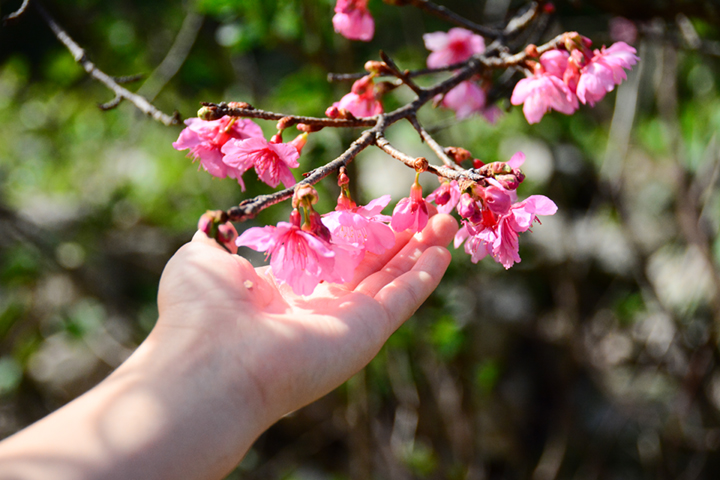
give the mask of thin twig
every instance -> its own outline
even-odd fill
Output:
[[[527,55],[524,51],[504,58],[489,58],[480,54],[471,57],[464,66],[451,77],[429,88],[421,90],[415,100],[391,112],[371,117],[351,120],[295,116],[257,110],[249,106],[245,108],[233,108],[224,103],[217,104],[203,103],[209,110],[209,119],[217,119],[225,115],[272,120],[284,120],[286,127],[298,123],[318,126],[345,127],[373,126],[371,130],[366,130],[342,155],[324,166],[312,171],[299,184],[313,185],[328,175],[349,163],[358,153],[374,143],[388,153],[392,152],[410,158],[395,149],[384,138],[385,129],[402,119],[410,119],[416,116],[418,110],[438,94],[446,93],[459,84],[487,68],[498,68],[518,65],[527,59]],[[242,221],[252,217],[262,210],[291,197],[295,187],[267,195],[263,195],[243,201],[240,205],[231,208],[225,212],[227,219],[234,221]],[[467,180],[482,184],[491,173],[488,169],[463,169],[451,164],[448,166],[429,165],[426,171],[449,180]],[[559,35],[547,43],[537,48],[541,53],[557,47],[561,43],[563,35]],[[439,151],[443,149],[428,135],[424,139],[430,145],[434,143]],[[407,165],[407,158],[397,158]],[[415,168],[414,158],[411,168]]]
[[[410,79],[409,70],[401,71],[394,61],[384,51],[380,51],[380,55],[382,59],[388,66],[396,77],[400,80],[418,95],[422,93],[423,89]]]
[[[6,24],[16,19],[25,13],[30,2],[30,0],[23,0],[23,2],[19,8],[15,11],[2,18],[3,24],[7,25]]]
[[[443,147],[439,145],[431,135],[418,123],[416,127],[420,135],[423,140],[445,165],[450,168],[457,169],[463,169],[459,165],[446,154]],[[412,124],[413,119],[410,119]],[[417,120],[414,121],[417,123]]]
[[[179,31],[173,43],[165,57],[159,65],[151,74],[146,81],[140,88],[137,93],[146,97],[152,102],[166,85],[177,73],[184,63],[196,40],[205,17],[191,11],[185,18]]]
[[[408,0],[407,4],[423,10],[451,23],[458,25],[479,34],[489,38],[496,38],[502,36],[503,33],[497,30],[477,24],[453,12],[445,7],[426,0]]]
[[[97,68],[87,57],[86,53],[49,14],[36,0],[33,4],[60,42],[63,43],[73,56],[76,62],[81,65],[90,76],[102,83],[115,93],[116,97],[120,97],[129,101],[145,114],[160,122],[167,126],[179,124],[181,120],[178,114],[171,116],[164,113],[151,104],[148,100],[141,96],[131,92],[118,84],[113,78]]]
[[[327,164],[312,171],[302,180],[297,184],[313,185],[332,173],[347,165],[359,153],[373,143],[375,135],[373,130],[367,130],[339,157]],[[276,204],[292,196],[295,190],[294,186],[272,194],[266,195],[262,195],[243,201],[237,206],[232,207],[226,212],[228,220],[235,221],[242,221],[254,217],[257,213],[266,208]]]
[[[279,120],[287,118],[286,128],[294,125],[300,123],[313,126],[328,127],[363,127],[374,126],[377,121],[377,117],[366,117],[358,119],[339,119],[298,116],[271,112],[253,108],[234,108],[223,102],[218,104],[204,102],[203,105],[209,108],[209,120],[219,119],[226,115],[235,117],[252,118],[268,120]]]

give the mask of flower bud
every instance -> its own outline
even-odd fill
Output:
[[[463,148],[459,147],[455,147],[451,146],[444,149],[445,153],[450,157],[457,163],[461,163],[471,158],[472,158],[471,153],[467,150]]]
[[[426,158],[424,157],[419,157],[415,159],[414,164],[415,171],[421,173],[427,171],[429,164]]]
[[[473,168],[478,169],[484,166],[486,164],[479,159],[473,159]]]
[[[273,135],[270,140],[269,143],[273,144],[277,144],[282,143],[282,136],[279,132],[278,134]]]
[[[277,123],[276,127],[278,131],[281,131],[287,128],[288,128],[294,124],[294,120],[291,116],[287,116],[282,118],[277,122]]]
[[[209,121],[215,119],[215,108],[212,108],[207,106],[203,106],[198,110],[197,115],[201,120]]]
[[[391,70],[385,62],[370,60],[365,63],[364,68],[367,71],[379,75],[386,75],[391,73]]]
[[[527,56],[531,58],[538,58],[540,55],[538,51],[537,46],[533,44],[530,44],[526,46],[524,51]]]
[[[297,227],[300,227],[302,218],[300,213],[296,208],[291,212],[290,217],[289,219],[291,224]]]
[[[361,96],[367,92],[367,90],[373,88],[374,84],[372,75],[367,75],[354,82],[351,88],[351,92]]]
[[[303,123],[297,123],[296,128],[300,131],[306,133],[311,133],[319,131],[323,129],[325,127],[318,125],[310,125]],[[329,107],[332,108],[334,107]],[[326,113],[327,115],[327,110]]]
[[[350,180],[346,172],[346,171],[345,167],[341,167],[339,172],[338,179],[338,186],[342,187],[342,186],[350,184]]]
[[[466,193],[463,193],[460,198],[457,208],[459,215],[472,223],[479,223],[482,219],[482,214],[477,202],[473,197]]]
[[[309,217],[310,229],[309,231],[319,237],[328,242],[331,242],[331,233],[327,227],[322,223],[320,214],[312,210],[308,212]]]
[[[294,208],[298,208],[298,206],[307,206],[311,205],[316,204],[318,200],[318,196],[317,191],[310,185],[304,184],[300,184],[296,186],[294,194],[292,200],[292,205]]]
[[[254,110],[253,106],[246,102],[230,102],[226,105],[231,108],[239,109]]]
[[[435,196],[434,200],[436,204],[441,206],[447,204],[451,199],[451,184],[448,182],[443,182],[439,189],[438,193]]]
[[[484,201],[487,208],[496,214],[506,214],[510,208],[512,202],[512,198],[507,190],[492,185],[484,189]]]
[[[298,154],[301,154],[302,150],[306,144],[307,143],[308,133],[302,133],[290,142],[290,144],[294,146],[298,152]]]
[[[512,168],[504,162],[494,162],[490,164],[492,174],[496,175],[499,174],[508,174],[512,173]]]
[[[325,112],[326,116],[333,119],[340,118],[340,112],[338,108],[339,107],[333,106],[328,107]]]
[[[234,245],[235,240],[238,236],[237,231],[234,226],[231,222],[226,222],[218,226],[218,233],[217,238],[218,242],[224,245]]]

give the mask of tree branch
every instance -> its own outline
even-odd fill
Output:
[[[25,13],[30,2],[30,0],[23,0],[23,2],[19,8],[15,11],[2,18],[3,25],[7,25],[9,21],[10,22],[15,20]]]
[[[85,52],[49,14],[36,0],[33,4],[50,28],[58,40],[63,43],[73,56],[76,62],[82,66],[89,75],[106,86],[115,93],[116,96],[129,101],[145,114],[160,122],[167,126],[180,124],[181,119],[177,112],[172,116],[166,114],[161,111],[151,104],[148,100],[141,96],[131,92],[119,85],[115,79],[97,68],[87,57]],[[109,103],[111,104],[115,103],[115,99]]]

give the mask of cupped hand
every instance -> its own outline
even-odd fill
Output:
[[[444,246],[450,242],[457,229],[456,221],[448,215],[435,215],[422,232],[414,235],[405,232],[397,233],[395,246],[381,255],[368,254],[358,267],[353,281],[343,285],[322,283],[308,296],[295,295],[288,285],[278,285],[268,267],[254,269],[246,259],[229,253],[200,232],[176,253],[166,267],[160,283],[158,299],[160,317],[153,334],[161,334],[170,342],[175,331],[187,338],[188,332],[199,345],[210,345],[224,374],[218,378],[251,378],[270,416],[279,417],[324,395],[361,369],[373,358],[390,335],[409,318],[437,286],[450,261],[450,254]]]

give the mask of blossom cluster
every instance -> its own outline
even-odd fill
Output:
[[[554,215],[558,209],[553,201],[543,195],[533,195],[523,200],[518,200],[517,189],[525,177],[520,168],[526,159],[520,151],[507,161],[486,164],[473,158],[473,170],[465,170],[458,165],[472,157],[469,151],[456,147],[447,148],[445,153],[454,159],[452,180],[440,177],[441,185],[425,198],[418,176],[429,168],[426,159],[415,159],[416,175],[408,196],[399,200],[390,215],[382,214],[392,199],[387,194],[359,207],[351,198],[348,177],[343,166],[339,171],[338,182],[341,192],[334,211],[321,215],[313,207],[318,201],[317,191],[306,182],[296,183],[291,169],[299,167],[299,157],[310,133],[326,126],[327,121],[297,127],[303,132],[288,144],[282,141],[283,130],[297,120],[286,116],[278,122],[278,133],[267,140],[259,126],[250,120],[226,116],[211,121],[200,111],[199,118],[189,119],[174,146],[177,150],[187,150],[211,176],[235,178],[244,191],[243,174],[253,168],[259,179],[275,189],[281,182],[287,188],[294,187],[289,221],[267,226],[248,228],[239,237],[223,211],[205,213],[197,226],[232,251],[236,245],[267,253],[274,278],[281,284],[287,284],[297,295],[309,295],[321,283],[345,283],[352,280],[356,269],[366,255],[380,255],[394,247],[397,232],[420,232],[425,228],[434,210],[447,214],[458,213],[462,223],[453,241],[456,248],[463,247],[474,263],[488,256],[508,269],[521,260],[519,253],[519,235],[531,229],[540,216]],[[572,115],[582,103],[592,106],[627,78],[626,72],[639,60],[633,47],[621,41],[592,51],[590,40],[574,32],[565,34],[545,47],[528,46],[519,67],[527,69],[528,76],[515,85],[510,102],[522,106],[528,123],[537,123],[550,110]],[[327,118],[348,120],[381,115],[384,111],[381,101],[382,94],[403,82],[416,89],[392,63],[370,61],[366,65],[367,74],[354,82],[350,92],[326,109]],[[483,37],[464,28],[453,28],[446,32],[433,32],[422,36],[428,51],[427,65],[431,72],[456,70],[473,57],[484,53],[486,48]],[[501,111],[489,103],[487,94],[493,79],[488,75],[475,74],[435,97],[435,104],[453,110],[459,120],[479,113],[493,123]],[[335,30],[349,39],[370,41],[374,33],[374,21],[367,7],[367,0],[337,0],[333,22]],[[397,77],[401,83],[375,83],[376,78],[388,74]]]
[[[212,175],[219,178],[229,177],[237,180],[244,192],[245,188],[242,175],[253,167],[260,180],[274,188],[281,182],[288,188],[296,183],[290,168],[299,167],[298,159],[308,134],[302,134],[290,143],[282,143],[280,136],[276,135],[267,142],[260,127],[251,120],[225,116],[217,120],[207,121],[197,118],[191,118],[185,121],[186,127],[180,134],[178,140],[171,145],[178,150],[189,150],[189,156],[199,160],[202,168]]]
[[[627,77],[624,69],[630,69],[639,59],[634,48],[623,42],[617,42],[609,47],[590,51],[590,40],[577,34],[569,34],[565,43],[566,50],[556,49],[543,53],[535,64],[532,75],[519,81],[514,88],[511,99],[513,105],[523,104],[523,111],[527,120],[531,124],[539,122],[550,109],[566,114],[573,114],[579,107],[578,100],[584,104],[588,103],[593,106]]]
[[[530,74],[515,85],[511,99],[513,105],[522,105],[526,120],[531,124],[539,122],[547,111],[553,110],[570,115],[579,108],[579,102],[592,106],[627,78],[625,71],[631,69],[639,59],[634,48],[621,40],[606,48],[591,50],[592,41],[576,33],[566,34],[563,47],[545,52],[536,59],[531,59]],[[485,42],[482,36],[463,28],[455,27],[446,32],[424,33],[423,38],[426,48],[431,51],[427,59],[428,68],[439,69],[464,62],[474,55],[485,52]],[[490,80],[477,77],[462,82],[446,93],[437,97],[435,102],[455,112],[458,119],[463,119],[475,114],[481,114],[493,124],[501,114],[498,106],[488,105],[487,90],[490,86]],[[373,37],[374,23],[367,7],[367,0],[338,0],[335,8],[336,14],[333,20],[336,31],[350,39],[368,41]],[[382,106],[372,88],[372,75],[360,80],[353,85],[352,91],[328,109],[327,115],[333,118],[345,116],[338,109],[343,109],[357,117],[365,117],[382,113]]]
[[[488,255],[507,269],[520,260],[518,234],[529,230],[539,215],[553,215],[557,209],[556,205],[544,195],[534,195],[518,203],[516,189],[525,177],[519,169],[525,159],[524,154],[518,153],[507,162],[497,162],[483,166],[487,176],[485,185],[471,183],[463,189],[457,181],[445,182],[425,199],[417,178],[411,187],[409,196],[400,200],[389,217],[380,213],[390,202],[389,194],[373,200],[365,206],[357,206],[350,196],[347,175],[342,171],[339,177],[341,192],[335,211],[319,215],[311,206],[317,202],[317,193],[311,186],[299,185],[295,191],[290,222],[281,222],[276,226],[254,227],[247,230],[236,239],[236,244],[264,252],[269,256],[272,272],[279,283],[289,285],[296,294],[307,295],[321,282],[342,283],[350,281],[357,266],[368,253],[379,255],[394,246],[396,231],[419,232],[427,225],[431,209],[429,202],[434,200],[440,213],[450,213],[456,209],[462,220],[462,226],[455,238],[456,249],[465,242],[465,249],[474,263]]]

